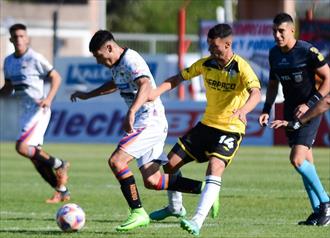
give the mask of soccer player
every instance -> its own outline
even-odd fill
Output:
[[[155,90],[151,94],[150,99],[157,97],[165,92],[174,88],[181,83],[199,75],[203,76],[206,92],[207,104],[202,120],[183,136],[179,138],[177,144],[174,146],[169,154],[169,161],[166,166],[168,170],[174,171],[184,165],[192,161],[203,162],[208,162],[208,166],[206,171],[205,184],[200,200],[194,215],[191,220],[185,219],[181,219],[181,227],[185,230],[194,235],[199,235],[203,223],[211,207],[217,199],[219,195],[221,184],[221,178],[225,169],[231,162],[238,149],[243,137],[247,123],[246,115],[253,110],[260,100],[260,82],[250,66],[244,59],[232,51],[232,44],[233,40],[232,29],[228,24],[218,24],[211,28],[208,33],[208,37],[207,41],[209,46],[210,56],[200,59],[193,64],[176,75],[166,80]],[[166,218],[164,208],[150,214],[150,218]]]
[[[284,120],[291,121],[301,118],[304,113],[315,105],[321,98],[329,93],[330,83],[330,70],[321,53],[309,43],[301,40],[296,40],[294,35],[295,31],[294,22],[290,15],[283,13],[276,15],[273,21],[273,34],[276,44],[270,51],[269,57],[270,69],[270,75],[263,112],[259,118],[260,125],[264,125],[268,123],[271,108],[276,98],[279,83],[283,85],[284,103]],[[320,122],[320,116],[317,116],[304,126],[296,130],[286,130],[286,134],[289,146],[291,147],[290,159],[291,163],[302,178],[305,188],[310,200],[313,211],[307,219],[299,224],[325,226],[330,223],[330,205],[329,198],[320,180],[313,163],[313,159],[312,147]],[[320,87],[316,90],[315,83],[315,73],[322,81]]]
[[[71,101],[76,101],[78,98],[83,100],[111,93],[119,90],[121,96],[126,102],[128,109],[123,125],[125,134],[119,143],[116,149],[109,158],[108,163],[110,167],[120,184],[122,192],[129,206],[131,211],[126,221],[116,228],[117,231],[128,231],[138,227],[149,225],[150,220],[148,215],[142,206],[134,176],[128,165],[133,159],[137,159],[137,164],[143,177],[145,187],[150,189],[161,190],[171,190],[169,195],[173,200],[178,201],[182,200],[181,192],[194,193],[196,194],[201,193],[202,182],[182,177],[179,170],[174,174],[161,174],[159,167],[168,162],[167,158],[163,153],[163,148],[167,134],[167,130],[168,126],[163,105],[159,97],[152,101],[148,101],[148,96],[153,88],[156,88],[156,84],[147,64],[141,56],[134,50],[127,48],[122,48],[115,40],[111,32],[104,30],[100,30],[94,34],[89,45],[89,49],[99,64],[102,64],[110,68],[112,73],[112,80],[110,80],[99,87],[88,92],[76,91],[71,96]],[[184,210],[179,210],[180,214],[174,214],[178,216],[186,215]]]
[[[288,130],[297,130],[307,123],[312,119],[318,116],[328,110],[329,110],[330,106],[330,94],[328,94],[319,101],[315,106],[310,109],[304,114],[299,118],[297,118],[293,121],[279,120],[274,120],[271,124],[271,128],[272,128],[276,129],[282,127],[287,127]]]
[[[19,97],[22,109],[22,114],[20,120],[20,134],[16,144],[16,151],[21,155],[30,159],[39,173],[55,190],[54,196],[46,201],[48,203],[56,203],[69,200],[70,194],[66,184],[68,179],[67,172],[69,166],[68,162],[52,156],[45,152],[42,148],[45,133],[50,119],[51,113],[50,107],[52,102],[61,83],[61,77],[49,62],[41,55],[29,47],[29,39],[26,26],[22,24],[14,24],[9,29],[11,42],[14,46],[15,52],[5,58],[4,65],[4,69],[5,83],[0,93],[4,95],[8,95],[13,94]],[[48,93],[44,92],[44,80],[49,78],[51,85],[50,89]]]

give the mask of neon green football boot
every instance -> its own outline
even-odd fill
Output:
[[[127,219],[124,223],[117,227],[116,226],[116,231],[121,232],[123,232],[131,230],[138,227],[143,227],[147,226],[150,222],[149,216],[148,215],[144,209],[144,208],[140,207],[142,208],[133,209]]]
[[[182,219],[180,223],[181,228],[185,230],[191,234],[195,236],[199,236],[200,232],[200,229],[195,221],[191,220]]]
[[[182,205],[182,208],[178,211],[172,211],[167,205],[167,207],[154,211],[149,214],[150,219],[153,220],[159,221],[171,216],[174,217],[181,218],[185,217],[186,213],[186,211],[184,207]]]

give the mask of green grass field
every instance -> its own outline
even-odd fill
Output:
[[[0,237],[8,238],[15,237],[83,237],[87,238],[98,237],[129,237],[134,238],[193,237],[179,227],[179,222],[175,217],[161,222],[152,222],[147,228],[140,228],[127,233],[117,233],[114,228],[122,222],[127,216],[128,209],[117,182],[107,166],[107,158],[115,147],[108,145],[47,144],[44,149],[54,155],[70,161],[71,163],[69,187],[72,195],[71,201],[80,205],[86,213],[86,225],[79,233],[64,233],[59,230],[54,219],[56,212],[60,205],[51,205],[44,203],[45,199],[52,195],[52,190],[41,178],[28,160],[21,157],[15,153],[13,143],[1,143],[0,176]],[[310,206],[300,178],[288,162],[289,149],[285,147],[242,147],[233,162],[224,174],[220,198],[221,206],[220,218],[215,219],[207,218],[201,231],[201,237],[210,238],[216,237],[267,238],[271,237],[278,238],[284,237],[315,238],[330,237],[330,227],[305,227],[296,225],[298,221],[307,217],[310,212]],[[135,173],[143,205],[148,212],[165,205],[167,197],[165,191],[153,191],[144,189],[141,178],[134,161],[130,166]],[[314,148],[316,167],[326,190],[330,192],[330,172],[329,149]],[[206,164],[191,163],[182,169],[185,176],[203,180]],[[184,195],[184,203],[190,218],[193,213],[198,201],[199,195]]]

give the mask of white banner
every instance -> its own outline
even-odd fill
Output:
[[[51,142],[93,143],[117,143],[123,134],[122,127],[122,123],[127,111],[126,105],[121,101],[97,102],[80,101],[76,103],[66,102],[55,102],[52,108],[52,118],[46,134],[46,141]],[[176,142],[178,137],[183,135],[201,119],[205,106],[204,102],[190,102],[165,102],[166,114],[169,126],[169,131],[167,139],[167,143],[172,144]],[[243,140],[243,145],[273,145],[273,131],[268,128],[261,128],[258,123],[257,119],[261,111],[261,104],[257,109],[248,115],[248,125],[246,135]]]

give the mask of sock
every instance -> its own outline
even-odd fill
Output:
[[[221,177],[210,175],[205,178],[206,183],[201,195],[198,206],[192,219],[192,220],[196,222],[199,228],[201,228],[204,221],[208,213],[216,199],[219,194],[221,186]]]
[[[309,182],[305,179],[307,178],[302,177],[306,192],[307,192],[309,198],[313,211],[317,213],[319,212],[319,208],[320,202],[317,196],[308,183]]]
[[[183,205],[182,198],[182,194],[181,192],[168,190],[167,193],[169,203],[168,207],[170,211],[174,212],[178,212],[182,209]],[[181,171],[179,170],[173,175],[182,176]]]
[[[200,181],[195,180],[183,177],[179,175],[171,174],[169,174],[168,177],[168,187],[164,189],[175,191],[188,193],[199,194],[201,193],[202,182]]]
[[[62,185],[58,186],[60,187],[56,187],[56,191],[60,192],[64,192],[68,190],[67,189],[66,186]]]
[[[57,179],[55,175],[53,169],[48,166],[40,162],[41,161],[31,159],[31,160],[34,165],[36,169],[45,181],[53,188],[55,188],[57,185]]]
[[[329,198],[323,187],[319,178],[316,171],[315,166],[310,163],[309,161],[305,160],[304,161],[299,167],[296,168],[296,169],[306,181],[310,186],[318,198],[321,203],[329,202]]]
[[[56,169],[57,169],[62,166],[63,162],[62,160],[55,157],[50,156],[50,159],[53,159],[54,163],[53,168]]]
[[[31,158],[33,159],[41,162],[47,165],[52,168],[54,167],[55,161],[54,157],[50,156],[47,159],[45,156],[45,152],[41,151],[40,149],[36,148],[34,156]]]
[[[139,195],[138,190],[136,185],[135,180],[133,175],[130,176],[121,180],[119,180],[119,184],[120,182],[122,192],[128,204],[131,209],[141,208],[142,206]]]

